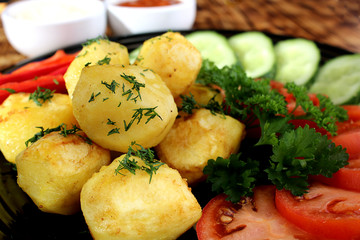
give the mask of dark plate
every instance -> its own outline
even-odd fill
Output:
[[[46,239],[50,240],[55,239],[79,239],[92,239],[89,233],[87,226],[81,213],[71,216],[64,216],[42,212],[35,206],[31,200],[18,186],[16,182],[16,172],[1,154],[0,157],[0,236],[3,239],[37,239]],[[154,33],[142,34],[125,37],[118,37],[110,38],[110,40],[118,42],[128,47],[129,51],[133,50],[142,44],[145,40],[162,34],[162,32]],[[318,44],[321,51],[322,63],[335,57],[346,54],[351,54],[348,51],[327,45],[322,44]],[[193,191],[203,207],[212,196],[209,186],[205,184],[193,188]],[[52,53],[33,59],[22,62],[13,67],[9,68],[4,72],[10,72],[19,67],[27,63],[40,60],[50,56],[54,53]],[[179,238],[188,240],[197,239],[194,229],[191,229]],[[274,43],[291,37],[268,34]],[[65,49],[66,52],[74,52],[81,49],[81,45],[76,45]],[[217,31],[225,36],[230,37],[240,31]],[[180,31],[184,34],[190,33],[192,31]]]

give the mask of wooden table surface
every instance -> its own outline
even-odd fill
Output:
[[[197,0],[197,16],[193,29],[215,29],[249,31],[252,30],[265,32],[274,34],[306,38],[345,49],[354,52],[360,52],[360,0]],[[26,58],[15,51],[7,41],[0,21],[0,70],[7,68]],[[0,3],[0,13],[7,3]]]

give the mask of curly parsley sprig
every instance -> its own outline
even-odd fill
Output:
[[[213,190],[217,192],[224,192],[228,195],[228,199],[234,202],[240,200],[240,196],[251,195],[253,186],[266,183],[275,185],[279,189],[284,188],[291,191],[294,195],[302,195],[308,190],[308,176],[321,174],[328,177],[347,164],[348,154],[340,145],[336,147],[329,139],[308,126],[295,128],[289,121],[293,119],[305,119],[314,121],[318,126],[325,129],[331,134],[336,134],[336,122],[347,119],[346,111],[335,105],[326,97],[318,95],[319,104],[315,105],[309,97],[305,88],[291,83],[284,86],[296,100],[295,110],[299,105],[305,113],[300,117],[288,112],[287,103],[284,96],[271,88],[269,80],[265,79],[257,80],[247,77],[240,65],[235,65],[218,69],[214,63],[205,60],[198,76],[197,82],[209,85],[216,85],[225,91],[225,109],[230,109],[228,114],[247,123],[248,119],[256,118],[262,131],[259,139],[246,147],[242,154],[233,154],[227,159],[219,158],[209,161],[203,172],[208,176],[208,181],[212,183]],[[263,152],[263,148],[269,149]]]

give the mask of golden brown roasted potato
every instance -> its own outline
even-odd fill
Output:
[[[223,98],[222,94],[214,89],[204,85],[200,84],[194,83],[181,95],[185,96],[189,96],[190,98],[190,94],[191,94],[197,103],[201,105],[207,105],[212,98],[214,98],[214,100],[220,104],[222,104],[223,100]],[[181,107],[182,100],[180,95],[179,97],[175,99],[176,102],[178,107]]]
[[[80,193],[84,183],[91,177],[93,173],[99,170],[101,166],[110,164],[110,155],[109,150],[104,149],[94,143],[90,144],[83,138],[75,134],[71,134],[64,137],[56,131],[46,135],[31,145],[16,158],[16,163],[18,174],[18,184],[30,197],[40,210],[47,212],[67,215],[77,213],[80,209]]]
[[[17,93],[9,96],[0,107],[0,149],[7,161],[15,163],[16,155],[23,151],[26,147],[25,143],[28,139],[33,137],[35,133],[39,132],[39,127],[43,127],[44,129],[56,127],[63,123],[69,126],[77,124],[72,112],[71,100],[67,94],[54,94],[53,98],[49,101],[47,101],[40,106],[36,105],[33,101],[29,99],[30,94],[26,93]]]
[[[75,116],[82,130],[94,141],[105,148],[116,151],[123,152],[127,152],[129,145],[134,141],[146,148],[152,147],[158,144],[165,136],[173,124],[177,115],[177,108],[174,100],[168,88],[158,75],[151,71],[138,66],[121,66],[108,65],[104,66],[92,66],[84,68],[79,81],[75,89],[72,101]]]
[[[168,32],[160,36],[145,41],[135,62],[135,64],[149,68],[153,70],[160,75],[163,80],[167,85],[175,98],[185,91],[195,80],[201,67],[202,61],[201,54],[186,38],[179,33],[175,32]]]
[[[124,65],[129,65],[129,56],[128,51],[126,47],[116,42],[111,41],[104,39],[98,39],[95,41],[90,41],[89,44],[85,45],[70,65],[67,71],[64,75],[64,79],[66,84],[67,91],[72,99],[73,92],[78,81],[81,73],[82,68],[86,66],[93,65],[104,65],[108,64],[117,65],[115,64]]]
[[[177,119],[173,127],[163,141],[154,148],[157,153],[160,160],[166,163],[170,166],[178,170],[182,176],[187,179],[189,185],[196,183],[204,179],[203,169],[206,165],[209,159],[215,159],[218,157],[228,158],[230,154],[238,151],[241,141],[245,135],[245,126],[239,121],[229,116],[213,115],[208,109],[198,109],[191,115],[187,117],[182,117]]]
[[[201,208],[196,199],[188,187],[186,181],[182,179],[179,172],[163,164],[152,177],[151,182],[149,182],[149,175],[144,171],[136,170],[135,176],[126,170],[121,170],[121,174],[115,174],[115,170],[125,155],[122,155],[108,166],[104,167],[90,179],[84,186],[81,193],[81,208],[87,224],[94,239],[119,239],[126,240],[137,239],[148,240],[159,239],[157,240],[175,239],[190,228],[197,222],[201,215]],[[140,164],[143,162],[137,157],[130,158],[136,160]]]

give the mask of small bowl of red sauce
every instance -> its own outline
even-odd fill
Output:
[[[194,23],[196,15],[196,0],[105,0],[108,16],[108,20],[112,31],[115,36],[125,36],[135,34],[146,33],[171,30],[175,31],[182,30],[187,30],[191,29]]]

